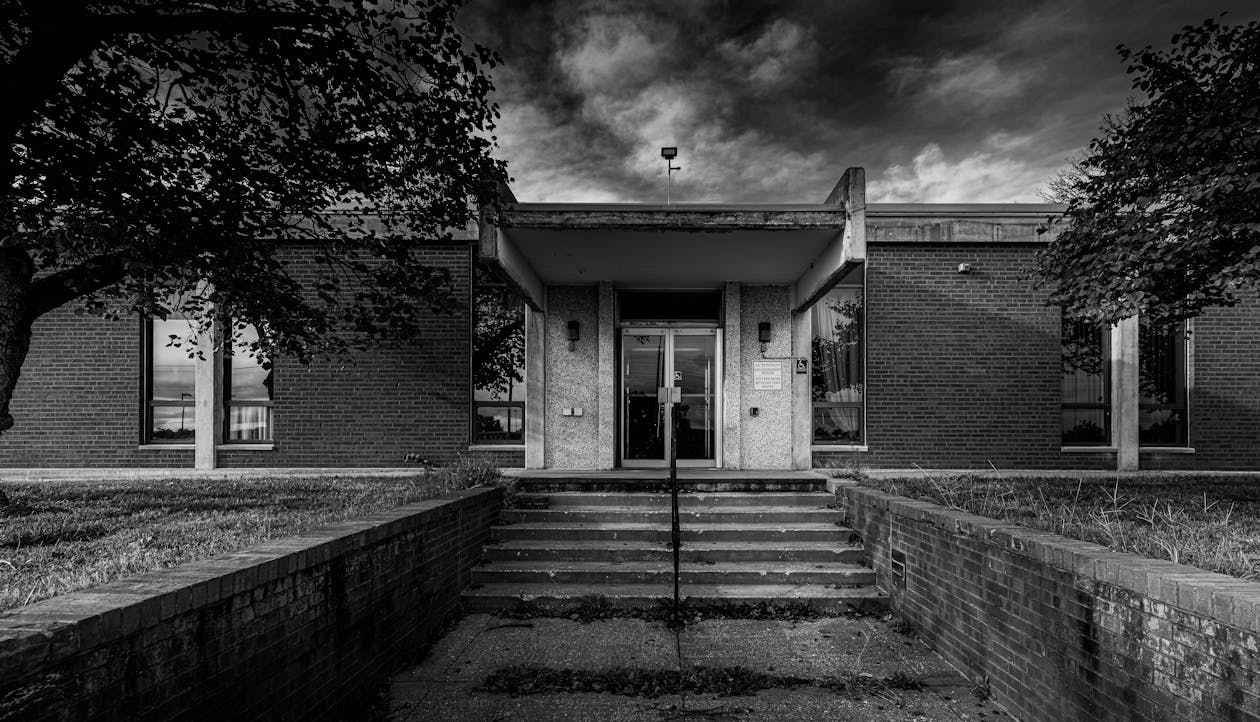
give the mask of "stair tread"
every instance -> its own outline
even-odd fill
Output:
[[[815,507],[784,505],[766,505],[752,506],[728,505],[724,506],[710,505],[697,507],[690,506],[680,507],[680,513],[686,514],[709,513],[734,513],[752,515],[769,512],[776,513],[829,512],[841,513],[841,510],[823,506]],[[510,509],[506,511],[530,512],[599,513],[625,513],[632,514],[655,513],[670,513],[670,509],[667,505],[660,508],[644,506],[584,505],[563,505],[544,508],[526,508]]]
[[[775,600],[784,599],[822,598],[843,599],[884,597],[883,593],[872,585],[837,588],[833,585],[815,584],[726,584],[722,585],[704,584],[682,584],[679,594],[685,598],[751,598]],[[563,584],[541,583],[495,583],[483,585],[463,591],[465,596],[488,597],[506,596],[526,598],[543,597],[577,597],[595,595],[610,597],[672,597],[672,583],[660,584]]]
[[[786,491],[760,492],[733,491],[697,492],[687,491],[679,494],[679,499],[762,499],[774,497],[781,497],[817,499],[835,499],[835,494],[823,491],[794,492]],[[522,492],[523,495],[531,497],[553,497],[564,500],[584,498],[613,499],[636,498],[653,498],[667,500],[671,497],[670,493],[638,491],[610,492],[594,492],[564,491],[544,492]]]
[[[617,562],[601,561],[578,561],[558,560],[545,562],[510,560],[495,560],[478,568],[482,570],[527,571],[549,572],[557,571],[615,570],[620,571],[671,571],[672,561],[643,561],[637,560]],[[680,564],[682,571],[761,571],[772,573],[825,570],[829,571],[873,573],[871,569],[857,564],[838,562],[719,562],[711,563],[687,561]]]
[[[519,529],[544,529],[590,530],[594,529],[627,530],[631,529],[670,530],[670,524],[646,522],[540,522],[514,522],[502,526]],[[777,529],[796,529],[812,531],[821,530],[849,530],[849,527],[827,522],[740,522],[723,523],[689,523],[683,527],[683,531],[699,529],[747,529],[754,530]]]
[[[683,550],[697,550],[712,551],[725,550],[736,551],[759,550],[790,551],[795,550],[828,550],[861,548],[863,545],[829,541],[689,541],[684,543]],[[658,541],[582,540],[510,539],[493,545],[496,549],[571,549],[652,550],[669,549]]]

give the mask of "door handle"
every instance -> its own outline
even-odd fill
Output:
[[[658,403],[679,403],[681,400],[681,387],[673,386],[660,386],[658,389],[657,399],[658,397]]]

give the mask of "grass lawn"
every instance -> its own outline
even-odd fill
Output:
[[[986,475],[924,476],[889,479],[862,478],[861,484],[892,493],[933,502],[945,506],[1150,557],[1169,560],[1245,579],[1260,581],[1260,477],[1218,476],[1143,476],[1104,478],[995,477]]]
[[[8,506],[0,506],[0,611],[121,577],[236,550],[312,527],[410,503],[496,479],[494,470],[469,464],[403,477],[342,476],[232,479],[197,477],[140,480],[0,482],[0,491],[8,497]]]

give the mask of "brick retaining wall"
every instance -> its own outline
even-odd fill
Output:
[[[475,489],[321,528],[263,545],[62,596],[0,614],[0,719],[65,720],[126,719],[333,719],[380,686],[388,674],[423,652],[453,615],[502,503],[502,489]]]
[[[847,484],[839,489],[849,521],[862,536],[881,585],[889,593],[895,611],[912,624],[931,647],[974,679],[986,681],[995,699],[1021,720],[1260,720],[1260,584],[1165,561],[1150,559],[941,507]],[[904,563],[904,574],[894,573]]]

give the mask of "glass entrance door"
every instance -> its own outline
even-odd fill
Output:
[[[671,445],[677,445],[678,466],[685,467],[715,468],[720,466],[721,370],[721,331],[713,328],[630,327],[622,329],[622,362],[621,459],[625,467],[667,467]],[[657,391],[662,386],[679,386],[681,401],[676,404],[659,402]],[[677,437],[668,422],[675,405],[679,416]]]

